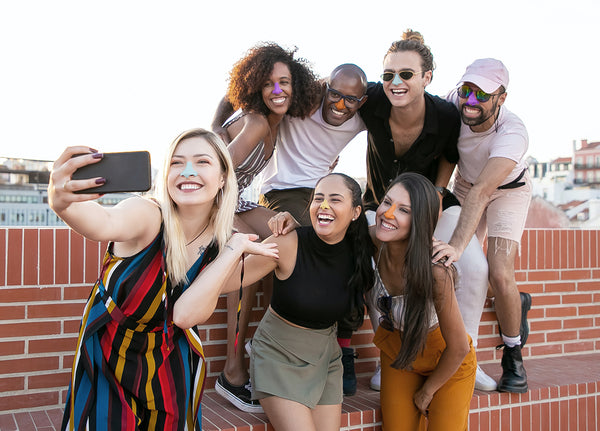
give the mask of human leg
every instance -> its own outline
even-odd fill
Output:
[[[295,431],[300,430],[313,431],[317,430],[311,409],[301,403],[274,396],[259,400],[273,428],[278,431]]]
[[[341,403],[336,405],[317,405],[312,411],[313,420],[316,430],[321,431],[335,431],[339,430],[341,421]]]

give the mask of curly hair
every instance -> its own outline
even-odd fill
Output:
[[[263,43],[255,46],[248,51],[245,56],[236,63],[230,73],[227,97],[229,101],[235,109],[241,109],[245,111],[258,112],[268,116],[270,111],[264,102],[262,96],[262,90],[265,84],[270,77],[275,63],[280,62],[287,65],[292,75],[292,100],[287,115],[304,118],[308,115],[320,100],[321,90],[316,77],[306,60],[301,58],[294,59],[294,54],[297,49],[287,50],[274,43]]]
[[[394,41],[383,58],[392,53],[407,51],[412,51],[417,53],[421,57],[422,69],[423,73],[426,71],[432,71],[436,68],[430,48],[424,43],[424,39],[420,32],[408,29],[403,33],[402,40]]]

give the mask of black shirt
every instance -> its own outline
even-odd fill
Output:
[[[301,326],[314,329],[325,329],[342,319],[350,310],[350,304],[351,292],[348,284],[354,270],[352,248],[347,238],[338,243],[331,245],[326,243],[319,238],[311,226],[297,228],[298,244],[296,262],[293,272],[286,280],[280,280],[275,276],[271,305],[275,312],[287,320]]]
[[[460,116],[457,107],[441,98],[424,93],[426,108],[424,125],[421,133],[414,143],[403,155],[396,157],[389,121],[392,106],[383,89],[382,83],[369,83],[367,92],[368,98],[360,110],[360,114],[367,127],[368,133],[367,162],[367,186],[363,199],[365,210],[376,210],[381,201],[390,182],[403,172],[416,172],[422,174],[435,184],[441,155],[451,163],[456,163],[459,157],[457,148],[457,144],[460,128]],[[444,199],[444,207],[448,206]]]

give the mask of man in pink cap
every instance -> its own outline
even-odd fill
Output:
[[[503,339],[502,376],[497,386],[498,391],[522,393],[528,391],[527,378],[522,359],[521,348],[528,336],[527,313],[531,305],[531,295],[518,292],[514,271],[514,262],[517,255],[531,197],[531,184],[524,157],[528,147],[528,134],[522,121],[504,106],[509,79],[508,71],[501,61],[490,58],[476,60],[468,66],[456,89],[447,96],[459,109],[462,121],[458,144],[459,160],[454,181],[454,193],[461,203],[462,207],[457,226],[448,244],[438,244],[434,249],[435,258],[448,257],[447,265],[459,259],[472,236],[476,234],[482,245],[487,233],[487,257],[489,268],[489,281],[495,297],[495,308]]]

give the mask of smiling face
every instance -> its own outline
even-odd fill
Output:
[[[483,132],[491,128],[495,122],[498,111],[506,99],[506,93],[500,88],[492,93],[490,99],[485,102],[479,102],[474,95],[480,88],[472,83],[466,82],[465,85],[469,87],[472,91],[469,98],[459,98],[459,108],[463,123],[469,126],[473,132]]]
[[[202,137],[191,137],[180,141],[171,158],[167,180],[167,186],[169,194],[177,206],[210,204],[211,206],[219,189],[224,186],[224,177],[218,155],[212,145]]]
[[[409,238],[412,221],[412,213],[410,197],[408,192],[402,184],[396,184],[389,189],[376,212],[376,235],[377,239],[383,242],[402,240],[406,240]]]
[[[365,92],[365,88],[359,77],[355,74],[351,75],[341,72],[333,76],[329,84],[329,88],[323,100],[322,114],[325,121],[329,124],[335,126],[340,126],[354,116],[358,110],[366,101]],[[345,99],[339,96],[350,96],[356,99],[364,98],[362,101],[353,103],[349,107]],[[331,100],[333,99],[340,99],[336,102]]]
[[[432,71],[430,70],[423,73],[422,60],[419,54],[413,51],[401,51],[388,54],[384,60],[384,73],[388,72],[395,73],[403,71],[408,71],[415,72],[411,79],[405,80],[399,79],[396,75],[392,81],[383,81],[383,88],[386,95],[394,107],[405,107],[411,105],[413,102],[421,100],[424,96],[425,88],[431,81]]]
[[[263,101],[271,112],[275,114],[282,115],[286,114],[292,102],[292,76],[287,64],[280,62],[275,62],[269,78],[263,87],[262,92]]]
[[[331,175],[322,179],[316,186],[314,196],[310,206],[310,215],[313,228],[319,237],[325,242],[329,244],[335,244],[342,241],[351,222],[359,216],[361,211],[360,207],[353,206],[351,191],[345,183],[343,177],[336,175]]]

